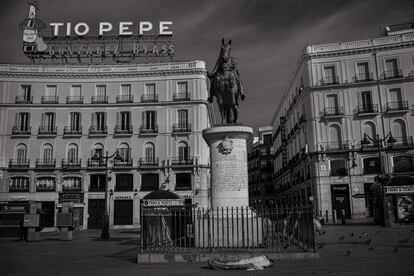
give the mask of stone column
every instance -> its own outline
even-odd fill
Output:
[[[247,149],[247,144],[251,142],[253,134],[252,128],[244,126],[235,126],[228,125],[210,128],[203,131],[203,137],[210,148],[211,176],[211,188],[212,192],[211,205],[212,208],[231,207],[246,207],[249,205],[248,184]]]

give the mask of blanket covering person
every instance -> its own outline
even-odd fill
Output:
[[[273,261],[263,254],[262,256],[260,256],[249,258],[243,259],[236,261],[223,262],[218,260],[209,260],[208,263],[210,268],[216,270],[234,270],[238,269],[255,270],[262,270],[266,267],[270,267],[273,266]]]

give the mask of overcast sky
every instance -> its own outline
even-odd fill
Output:
[[[208,70],[212,70],[218,54],[221,38],[232,39],[232,55],[238,59],[240,73],[245,87],[246,101],[242,103],[240,121],[255,128],[263,125],[270,124],[272,116],[297,61],[306,45],[364,39],[379,36],[379,25],[405,22],[413,13],[412,0],[259,0],[218,0],[214,1],[187,0],[38,0],[40,7],[38,17],[46,23],[55,22],[85,22],[93,26],[102,21],[108,21],[116,24],[120,21],[140,21],[147,20],[155,23],[162,20],[173,20],[174,42],[177,60],[206,60]],[[22,51],[22,34],[17,25],[28,15],[28,5],[26,0],[0,0],[0,33],[2,37],[0,45],[0,63],[28,63]]]

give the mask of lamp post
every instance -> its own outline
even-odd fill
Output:
[[[380,139],[379,135],[377,133],[376,138],[373,138],[368,135],[365,132],[363,140],[361,142],[361,146],[363,146],[370,145],[372,141],[377,148],[379,161],[378,160],[379,167],[378,174],[376,178],[378,183],[380,183],[381,193],[381,201],[382,205],[381,212],[381,223],[384,228],[386,225],[386,217],[387,213],[385,201],[385,185],[384,181],[379,181],[384,178],[382,176],[384,173],[381,156],[381,152],[383,149],[383,144],[386,140],[387,144],[392,145],[397,142],[395,138],[393,137],[391,132],[389,132],[384,138]]]
[[[103,162],[101,161],[105,160],[105,211],[103,217],[103,223],[102,228],[101,239],[108,239],[110,238],[109,229],[109,212],[110,214],[109,207],[110,207],[109,200],[109,187],[108,178],[109,180],[108,173],[108,163],[109,159],[113,158],[116,161],[122,160],[118,150],[115,153],[109,156],[107,150],[105,156],[100,155],[97,151],[92,158],[92,160],[99,162]]]

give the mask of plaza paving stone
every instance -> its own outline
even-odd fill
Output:
[[[414,275],[414,225],[399,225],[392,228],[383,228],[379,226],[367,225],[330,225],[325,227],[326,234],[317,237],[319,248],[320,258],[307,260],[277,260],[273,267],[258,272],[238,271],[213,271],[208,269],[205,263],[147,264],[136,264],[136,258],[138,251],[138,230],[111,230],[111,239],[107,241],[99,240],[100,230],[76,231],[72,241],[59,241],[59,232],[41,233],[41,242],[20,242],[10,238],[0,239],[0,275],[95,275],[150,275],[154,276],[169,275],[306,275]],[[365,231],[369,236],[360,237]]]

